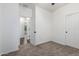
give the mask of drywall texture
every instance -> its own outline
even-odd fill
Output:
[[[48,11],[44,9],[37,6],[36,7],[35,17],[36,23],[36,34],[35,39],[36,37],[35,44],[38,44],[50,41],[52,39],[52,35],[51,37],[52,34],[51,29],[52,29],[51,24],[51,19],[52,15],[51,17],[51,12]]]
[[[70,42],[67,43],[67,40],[65,38],[65,22],[66,18],[65,20],[66,15],[68,15],[74,13],[78,13],[79,11],[79,4],[75,3],[77,4],[73,3],[75,4],[68,4],[64,6],[61,8],[60,8],[52,13],[52,41],[53,41],[66,45]]]
[[[1,18],[2,24],[2,35],[1,33],[2,37],[2,42],[1,40],[2,44],[1,53],[4,54],[2,53],[6,53],[17,50],[19,45],[19,8],[17,7],[19,7],[17,3],[11,4],[13,3],[5,3],[3,4],[2,5],[2,15],[1,13],[2,20]]]

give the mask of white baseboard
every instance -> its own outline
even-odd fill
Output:
[[[38,45],[48,42],[50,42],[50,40],[46,41],[38,42],[34,44],[35,46]]]
[[[20,50],[19,49],[19,47],[15,49],[10,51],[0,53],[0,56],[4,54],[6,54],[12,52]]]
[[[66,45],[65,42],[54,41],[52,40],[50,41],[55,42],[62,45]]]

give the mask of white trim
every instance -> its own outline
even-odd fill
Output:
[[[38,42],[34,44],[35,46],[38,45],[48,42],[52,41],[50,40],[46,41]]]
[[[14,51],[18,51],[19,50],[19,46],[17,49],[5,52],[0,53],[0,57],[2,54],[6,54]]]

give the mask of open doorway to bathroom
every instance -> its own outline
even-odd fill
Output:
[[[20,44],[23,44],[22,46],[26,43],[26,45],[28,45],[27,42],[30,42],[30,44],[34,45],[35,44],[35,35],[37,35],[34,33],[35,32],[35,5],[31,3],[19,3],[19,19],[20,19],[20,38],[22,39],[20,40]],[[24,38],[28,39],[25,41]],[[24,25],[24,24],[26,24]],[[25,35],[25,34],[27,34]],[[25,33],[26,32],[26,33]]]
[[[25,44],[30,43],[30,27],[31,17],[20,17],[20,35],[21,33],[20,38],[20,45],[21,45]]]

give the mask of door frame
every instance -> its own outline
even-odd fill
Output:
[[[79,14],[79,12],[72,12],[74,13],[70,13],[65,16],[65,31],[67,31],[67,24],[66,26],[67,22],[66,24],[67,20],[66,22],[68,16],[73,16],[71,15]],[[68,40],[65,32],[65,35],[66,45],[69,46],[77,48],[79,48],[79,47],[76,47],[68,44],[67,40]]]

